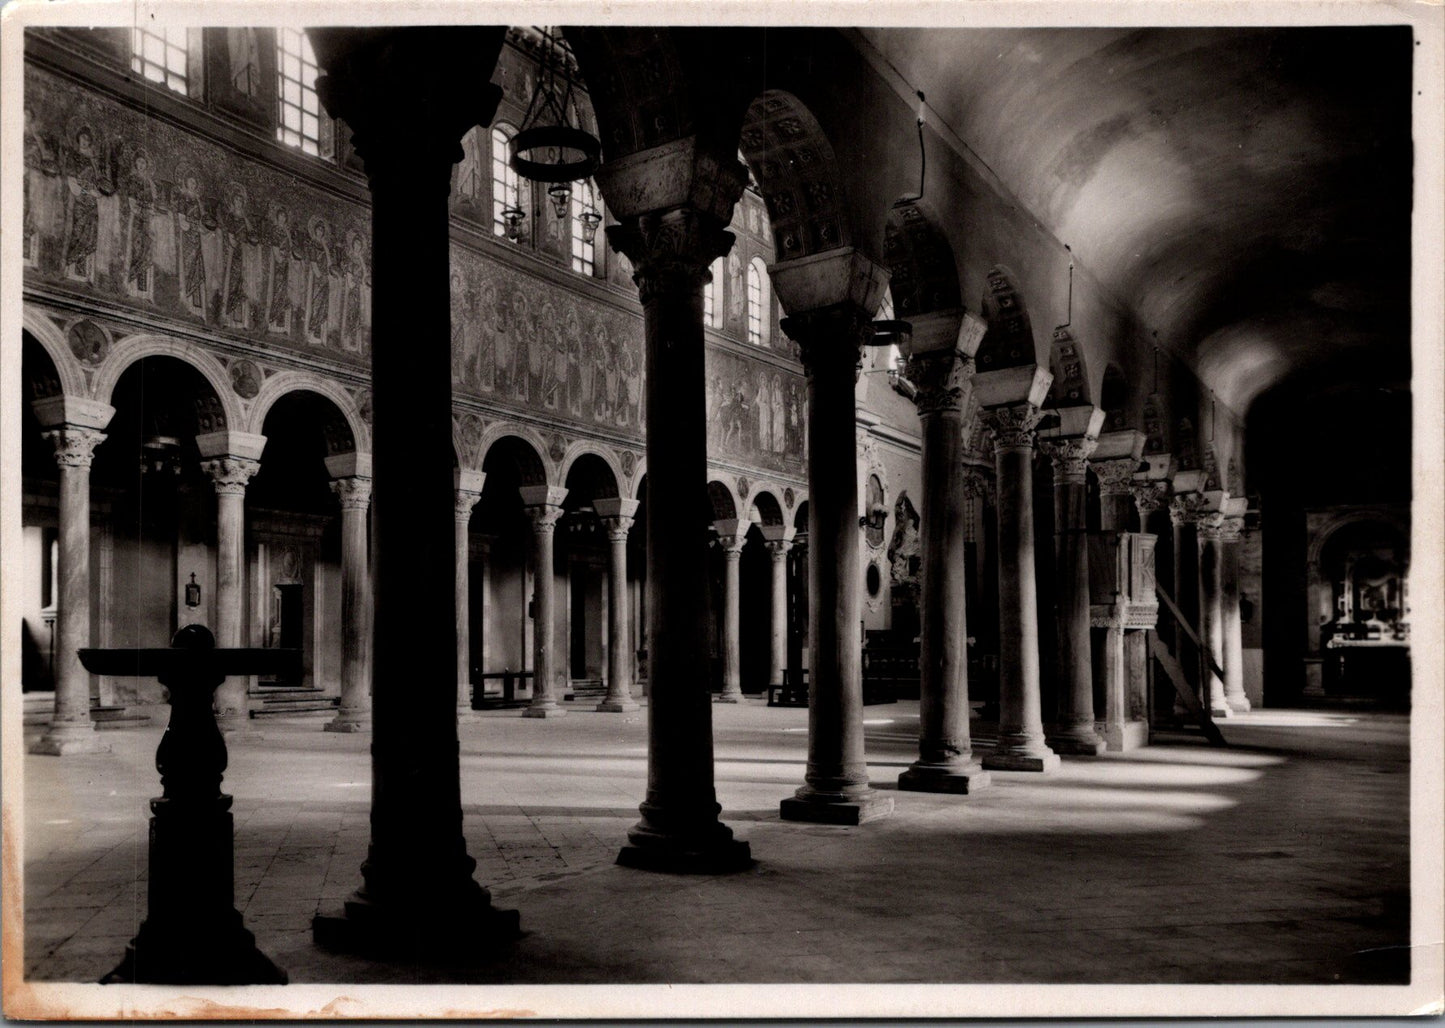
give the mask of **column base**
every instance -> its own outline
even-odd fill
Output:
[[[1045,773],[1050,772],[1058,768],[1061,762],[1059,756],[1046,747],[1042,747],[1042,752],[1038,749],[999,749],[982,759],[982,767],[988,770]]]
[[[557,718],[565,715],[568,711],[558,706],[554,701],[543,705],[535,705],[529,706],[522,711],[522,716],[528,718]]]
[[[1147,723],[1143,721],[1128,721],[1121,724],[1102,724],[1097,729],[1103,737],[1110,752],[1126,752],[1146,746],[1148,742],[1149,731]]]
[[[111,752],[111,745],[99,737],[93,722],[87,721],[52,724],[40,739],[31,746],[30,752],[36,754],[61,756]]]
[[[340,914],[316,914],[311,923],[315,945],[330,950],[387,959],[445,962],[488,955],[521,936],[519,911],[493,908],[488,891],[477,886],[452,902],[442,902],[434,898],[416,903],[399,900],[389,904],[376,903],[358,893],[346,901]]]
[[[1048,747],[1056,754],[1098,756],[1107,750],[1106,740],[1098,735],[1091,725],[1067,727],[1047,736]]]
[[[745,697],[741,690],[735,691],[725,691],[714,697],[714,701],[718,703],[725,703],[734,704],[743,702]]]
[[[1241,694],[1237,696],[1226,696],[1226,702],[1233,713],[1245,713],[1252,710],[1252,705],[1247,696]]]
[[[893,797],[881,794],[869,788],[847,793],[826,793],[809,791],[809,787],[804,786],[797,795],[781,800],[780,815],[781,820],[836,825],[855,826],[885,817],[892,813],[894,806]]]
[[[640,704],[629,698],[627,699],[605,699],[597,704],[595,710],[599,712],[613,712],[622,713],[640,710]]]
[[[1210,711],[1210,717],[1215,720],[1227,719],[1235,713],[1228,705],[1223,705],[1219,706],[1211,706]]]
[[[642,806],[643,819],[628,831],[628,844],[618,853],[617,865],[643,870],[691,874],[724,874],[748,869],[754,866],[749,843],[734,838],[730,828],[716,819],[717,805],[710,805],[714,818],[691,818],[672,822],[658,809],[645,802]]]
[[[351,714],[343,712],[330,722],[325,723],[323,727],[325,731],[351,734],[371,731],[372,726],[370,712]]]
[[[228,914],[204,924],[190,924],[183,929],[159,930],[151,920],[143,923],[137,935],[126,948],[122,962],[100,980],[102,984],[242,985],[259,984],[288,985],[288,975],[257,948],[253,934],[244,928],[240,913],[232,909]]]
[[[991,775],[977,762],[971,761],[965,764],[943,765],[916,763],[899,775],[898,786],[899,790],[954,794],[966,794],[986,787],[991,784]]]

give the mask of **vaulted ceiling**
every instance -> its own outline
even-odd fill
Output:
[[[1409,377],[1412,50],[1408,26],[1292,29],[866,29],[864,35],[1008,188],[1144,326],[1192,363],[1223,401],[1242,413],[1263,390],[1304,375],[1394,382]]]

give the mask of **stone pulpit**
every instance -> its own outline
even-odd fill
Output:
[[[1102,684],[1104,716],[1099,729],[1111,751],[1134,749],[1148,742],[1148,700],[1146,632],[1156,627],[1158,616],[1155,562],[1156,537],[1152,534],[1131,532],[1098,532],[1089,536],[1090,622],[1095,637],[1094,652],[1096,690]]]
[[[171,717],[155,756],[164,794],[150,801],[148,908],[146,918],[118,966],[101,980],[105,983],[187,984],[197,985],[285,984],[288,976],[259,951],[234,904],[232,799],[219,791],[228,753],[213,711],[213,692],[229,676],[279,673],[299,663],[297,650],[218,648],[209,629],[193,624],[177,632],[169,649],[80,649],[81,664],[94,674],[154,676],[169,690]]]

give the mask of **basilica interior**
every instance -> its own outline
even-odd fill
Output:
[[[88,671],[79,650],[156,651],[187,625],[205,625],[218,649],[285,651],[295,659],[224,678],[213,695],[234,803],[235,904],[259,946],[297,982],[750,982],[1411,983],[1410,787],[1412,460],[1412,121],[1419,26],[1043,29],[660,27],[237,28],[164,25],[25,29],[19,378],[5,394],[20,442],[5,629],[7,714],[24,707],[24,976],[35,981],[99,981],[145,920],[146,802],[159,788],[150,758],[177,701],[137,655],[128,675]],[[1053,943],[1022,922],[1042,907],[1063,926]],[[597,911],[623,903],[641,932]]]

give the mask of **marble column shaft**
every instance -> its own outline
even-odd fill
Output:
[[[473,510],[480,497],[480,491],[457,489],[454,493],[454,524],[456,555],[456,566],[454,580],[456,615],[457,709],[460,716],[469,716],[472,708],[470,617],[470,524]]]
[[[625,712],[637,710],[639,705],[632,697],[633,678],[629,624],[629,603],[627,573],[627,543],[639,502],[634,500],[594,500],[599,513],[616,509],[620,513],[606,513],[602,518],[609,543],[609,618],[607,695],[595,708],[603,712]]]
[[[1206,662],[1202,672],[1205,681],[1204,696],[1213,717],[1228,717],[1231,711],[1225,697],[1225,681],[1213,670],[1216,664],[1222,669],[1224,654],[1224,633],[1221,588],[1222,556],[1220,539],[1224,516],[1216,513],[1202,515],[1197,524],[1200,616],[1199,635],[1207,655],[1212,657],[1212,663]]]
[[[371,429],[374,596],[372,644],[372,780],[369,849],[361,870],[363,881],[340,917],[318,916],[312,924],[317,943],[366,950],[381,948],[454,954],[518,932],[517,914],[493,909],[489,893],[472,878],[475,868],[462,831],[456,701],[454,464],[452,406],[450,194],[453,165],[463,157],[461,139],[472,127],[489,125],[503,91],[486,83],[506,37],[503,27],[421,27],[380,29],[308,29],[322,72],[315,85],[328,114],[346,122],[370,185],[372,226]]]
[[[746,542],[746,534],[751,521],[715,522],[724,560],[723,603],[720,644],[722,663],[722,683],[717,702],[734,703],[742,701],[740,657],[740,563],[742,550]]]
[[[1056,722],[1048,736],[1051,748],[1058,753],[1096,755],[1104,750],[1106,743],[1095,731],[1096,716],[1094,707],[1090,637],[1090,597],[1086,515],[1087,493],[1087,458],[1097,445],[1097,438],[1085,437],[1047,441],[1041,447],[1053,462],[1058,628],[1057,648],[1058,706]]]
[[[367,513],[370,504],[371,480],[363,475],[334,479],[330,486],[340,500],[341,516],[342,657],[341,662],[341,695],[337,716],[324,727],[329,731],[356,732],[369,729],[371,725],[371,589],[368,554],[369,535]]]
[[[916,388],[915,400],[921,421],[922,449],[919,557],[921,566],[920,613],[921,620],[919,757],[899,778],[899,789],[967,793],[989,784],[990,778],[972,755],[969,725],[970,712],[967,669],[966,570],[967,515],[972,513],[966,495],[967,485],[962,467],[964,383],[972,362],[967,355],[951,349],[909,355],[905,373]]]
[[[217,499],[217,538],[214,634],[217,648],[240,647],[243,641],[244,549],[245,518],[244,499],[249,480],[261,469],[258,460],[233,455],[229,455],[202,462],[202,468],[213,480]],[[248,679],[244,676],[230,676],[215,692],[214,703],[218,726],[224,731],[235,731],[246,727],[249,716],[247,691]]]
[[[542,487],[523,487],[523,502],[533,530],[533,558],[534,580],[533,605],[533,670],[531,703],[523,712],[523,717],[534,718],[559,717],[567,712],[557,703],[555,680],[557,674],[555,635],[555,594],[554,547],[556,526],[564,512],[561,504],[567,490]],[[548,502],[537,502],[544,490]]]
[[[95,447],[107,437],[102,431],[75,425],[63,425],[44,433],[52,441],[59,470],[57,588],[55,636],[55,706],[50,726],[31,751],[53,755],[108,751],[109,747],[97,737],[90,715],[90,676],[81,665],[77,650],[90,646],[91,595],[90,576],[90,471]]]
[[[1251,705],[1244,688],[1242,632],[1242,620],[1240,604],[1240,553],[1244,519],[1240,517],[1227,517],[1222,525],[1220,541],[1222,566],[1222,587],[1221,596],[1223,643],[1223,660],[1225,699],[1232,711],[1241,713],[1251,710]]]
[[[1000,667],[999,738],[995,750],[982,762],[986,769],[1044,771],[1057,767],[1059,758],[1045,743],[1041,714],[1039,649],[1034,549],[1035,543],[1033,506],[1032,463],[1036,427],[1043,414],[1039,407],[1027,402],[985,410],[980,414],[994,439],[998,526]]]
[[[769,685],[781,685],[787,665],[787,556],[792,543],[790,539],[769,540],[766,544],[769,553],[771,570],[770,594],[771,598],[769,661]]]
[[[808,454],[809,751],[804,783],[791,798],[782,801],[780,812],[784,819],[856,824],[891,813],[893,800],[870,789],[864,752],[861,653],[862,584],[854,388],[864,343],[871,338],[872,325],[866,311],[847,303],[783,320],[783,328],[799,345],[807,379],[809,449]]]
[[[713,174],[714,199],[726,199],[727,211],[686,206],[625,216],[607,231],[609,243],[632,260],[644,315],[645,359],[646,449],[649,490],[646,512],[647,559],[648,741],[647,789],[639,822],[632,827],[618,863],[647,869],[701,872],[735,870],[751,864],[750,850],[720,820],[714,784],[711,697],[708,672],[707,624],[708,554],[696,515],[706,502],[707,451],[705,409],[698,401],[706,389],[702,289],[713,260],[731,250],[733,235],[725,231],[726,216],[743,189],[740,166],[723,175],[721,166]],[[602,188],[626,195],[629,190],[598,173]],[[689,173],[703,176],[700,153]]]

